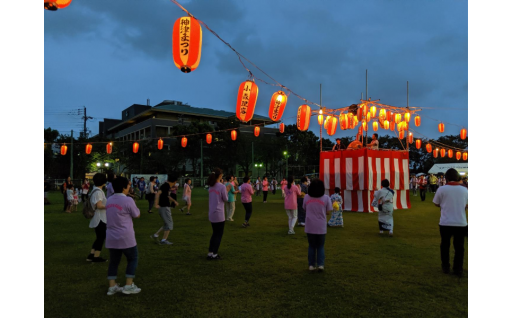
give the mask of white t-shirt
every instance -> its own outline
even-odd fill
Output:
[[[260,181],[258,180],[256,180],[256,190],[259,190],[260,186]]]
[[[73,194],[73,190],[69,189],[67,189],[67,199],[68,201],[72,201],[74,199]]]
[[[440,205],[441,209],[440,225],[447,226],[458,226],[462,227],[468,225],[465,210],[465,208],[468,203],[468,189],[460,185],[447,185],[440,188],[436,192],[433,201],[434,204]]]
[[[91,191],[92,194],[90,198],[91,205],[95,208],[95,213],[93,217],[90,222],[89,227],[91,228],[95,228],[99,225],[100,221],[103,221],[106,225],[107,221],[106,214],[106,209],[96,209],[95,206],[99,201],[103,201],[102,202],[105,207],[106,205],[107,200],[105,194],[102,189],[97,190],[95,191],[96,187],[94,186]]]
[[[379,142],[376,138],[376,140],[372,140],[372,141],[369,146],[370,149],[378,150],[379,148]]]

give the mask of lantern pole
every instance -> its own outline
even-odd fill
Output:
[[[251,142],[252,146],[252,156],[251,171],[251,177],[253,177],[254,173],[254,143],[253,141]]]
[[[322,152],[322,129],[323,121],[321,125],[320,123],[320,152]],[[320,104],[322,110],[322,85],[320,82]]]
[[[201,144],[200,142],[201,148],[201,170],[200,174],[201,180],[201,186],[204,186],[203,181],[204,181],[203,178],[203,141],[202,139],[200,140]]]
[[[409,85],[407,80],[407,112],[409,112]],[[407,125],[407,138],[406,140],[407,150],[409,153],[409,144],[408,140],[409,130],[409,125]]]
[[[72,181],[73,179],[73,130],[71,130],[71,141],[70,164],[70,177]]]
[[[367,129],[365,135],[365,140],[361,140],[363,141],[363,146],[368,145],[368,129],[369,129],[368,125],[369,121],[367,121]],[[368,100],[368,71],[366,68],[366,99],[364,100]],[[361,138],[363,137],[362,135]],[[368,108],[367,109],[368,111]]]

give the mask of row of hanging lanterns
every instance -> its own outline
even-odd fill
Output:
[[[71,0],[44,0],[44,9],[51,11],[57,11],[58,9],[62,9],[68,6],[73,1]]]

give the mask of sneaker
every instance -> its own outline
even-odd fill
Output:
[[[222,259],[218,253],[216,256],[211,256],[211,259],[214,260],[221,260]]]
[[[309,266],[309,271],[314,271],[315,269],[315,267],[313,266]]]
[[[86,261],[90,261],[89,262],[93,260],[94,256],[95,255],[91,253],[91,255],[90,253],[86,259]]]
[[[318,266],[318,270],[320,271],[324,271],[324,266]]]
[[[296,233],[294,231],[290,230],[288,232],[289,235],[293,235]]]
[[[139,288],[133,283],[130,285],[125,285],[123,288],[122,293],[125,294],[136,294],[140,292],[141,290],[141,288]]]
[[[92,261],[93,263],[96,262],[107,262],[107,260],[102,258],[103,257],[93,257]]]
[[[379,234],[383,234],[384,232],[383,231],[379,231]]]
[[[213,258],[213,256],[211,255],[207,255],[207,260],[212,260]]]
[[[111,287],[108,288],[107,296],[108,294],[109,296],[114,294],[118,292],[122,292],[123,290],[122,286],[121,288],[117,283],[115,286]]]
[[[173,243],[167,240],[161,240],[160,243],[160,245],[173,245]]]
[[[245,228],[246,228],[248,224],[245,222],[241,225]]]

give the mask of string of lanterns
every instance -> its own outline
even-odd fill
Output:
[[[58,9],[62,9],[68,6],[73,1],[71,0],[44,0],[44,9],[51,11],[57,11]]]

